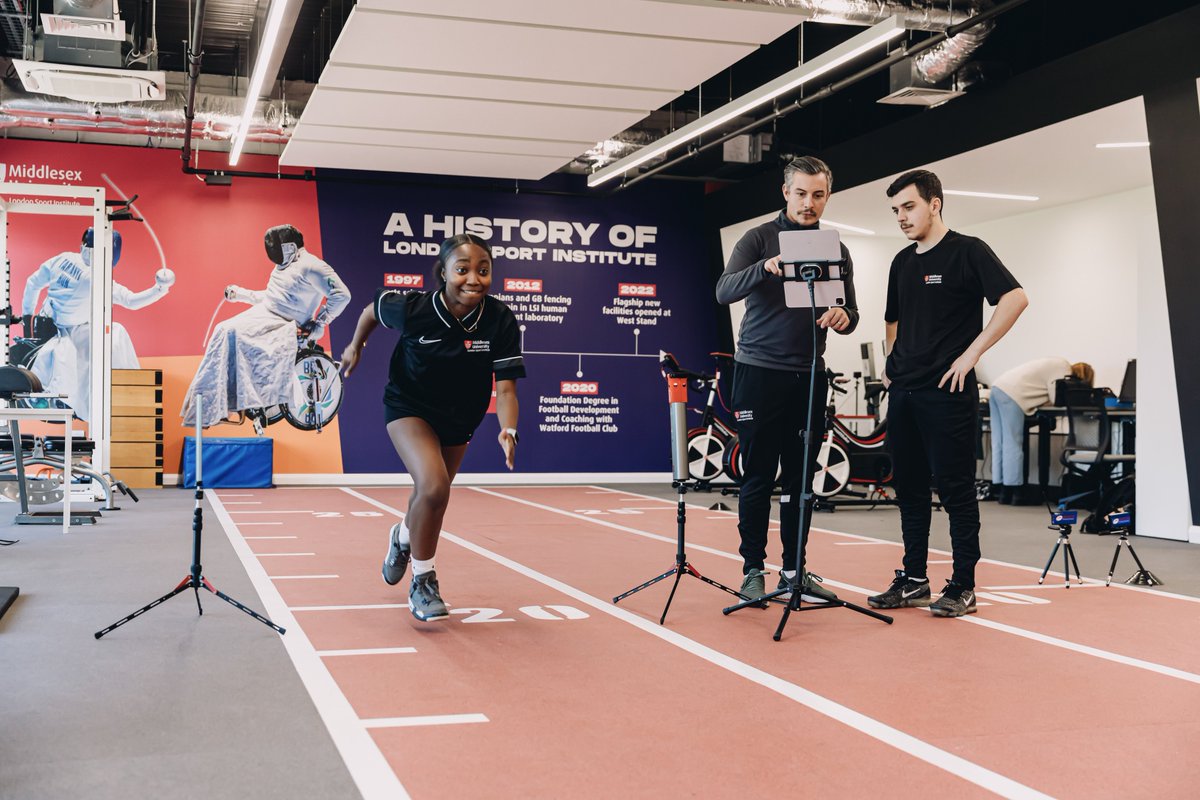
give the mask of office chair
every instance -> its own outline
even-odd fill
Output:
[[[1060,460],[1065,469],[1063,483],[1082,484],[1087,490],[1073,494],[1066,493],[1059,503],[1060,508],[1083,508],[1095,513],[1103,508],[1105,499],[1116,485],[1113,474],[1118,465],[1125,465],[1122,471],[1123,477],[1131,474],[1136,455],[1111,452],[1111,422],[1102,397],[1094,393],[1085,404],[1078,403],[1082,398],[1067,397],[1068,437]]]

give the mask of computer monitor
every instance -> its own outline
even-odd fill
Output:
[[[1122,403],[1136,403],[1136,359],[1130,359],[1127,363],[1118,399]]]

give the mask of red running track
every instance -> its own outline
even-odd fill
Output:
[[[213,503],[273,618],[290,629],[284,640],[365,797],[462,797],[716,797],[795,790],[839,799],[936,792],[958,797],[1195,798],[1200,780],[1200,608],[1194,600],[1124,587],[1035,585],[1040,570],[985,561],[978,569],[980,613],[963,619],[938,619],[919,609],[899,610],[891,627],[845,608],[793,614],[781,643],[771,641],[780,609],[720,612],[736,598],[685,576],[663,627],[656,624],[670,589],[669,579],[613,606],[611,597],[673,566],[676,503],[593,487],[457,488],[453,494],[437,559],[440,585],[454,616],[441,623],[418,623],[405,608],[407,581],[389,588],[378,574],[390,526],[405,507],[408,489],[285,489],[219,492]],[[814,528],[807,559],[851,603],[886,586],[901,557],[898,544]],[[734,514],[688,506],[688,560],[707,576],[735,587],[741,581]],[[934,563],[930,579],[939,587],[950,565]]]

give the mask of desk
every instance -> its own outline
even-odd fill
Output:
[[[1033,416],[1037,419],[1035,427],[1038,432],[1038,463],[1039,487],[1044,497],[1049,481],[1050,457],[1050,437],[1059,419],[1066,417],[1068,411],[1066,407],[1052,406],[1044,406],[1036,409]],[[1133,452],[1136,415],[1136,409],[1106,408],[1108,420],[1114,425],[1119,424],[1122,429],[1120,453]]]
[[[70,529],[70,509],[71,493],[70,488],[72,456],[72,422],[74,415],[73,409],[48,408],[42,409],[0,407],[0,420],[11,420],[10,431],[13,441],[17,472],[19,493],[23,510],[28,510],[24,471],[23,457],[20,438],[19,421],[23,419],[46,421],[60,421],[65,423],[63,490],[63,534],[68,533]]]

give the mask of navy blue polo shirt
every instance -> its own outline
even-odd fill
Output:
[[[385,395],[386,405],[408,410],[426,419],[449,420],[472,429],[482,420],[490,404],[493,373],[498,381],[525,377],[518,322],[510,309],[501,301],[485,296],[479,306],[461,320],[455,318],[446,306],[440,290],[428,292],[380,290],[375,298],[374,313],[381,325],[399,332],[400,336],[392,355]]]

